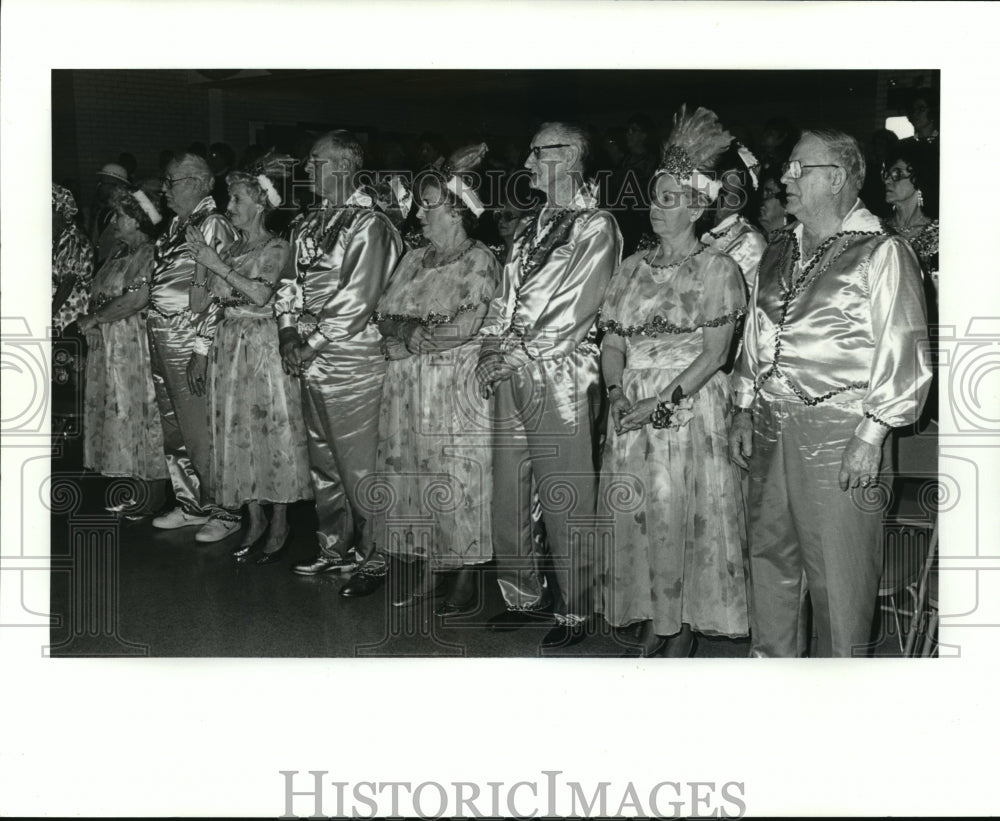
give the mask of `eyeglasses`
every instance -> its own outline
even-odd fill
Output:
[[[547,145],[534,146],[529,149],[529,153],[533,155],[537,159],[539,159],[542,150],[566,147],[571,147],[571,144],[545,144]]]
[[[904,169],[893,168],[891,169],[883,169],[881,174],[883,181],[887,181],[891,179],[894,182],[898,182],[905,179],[910,179],[912,175],[912,167],[908,166]]]
[[[183,181],[197,178],[189,176],[190,177],[174,178],[175,179],[167,178],[164,181],[165,187],[169,189],[173,188],[178,183]]]
[[[803,169],[812,168],[826,167],[843,168],[835,164],[803,164],[799,161],[789,161],[782,164],[782,176],[786,176],[791,179],[799,179],[802,175]]]

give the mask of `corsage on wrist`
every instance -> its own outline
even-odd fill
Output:
[[[694,400],[690,397],[685,397],[681,386],[677,386],[672,395],[670,401],[660,402],[652,414],[651,421],[652,427],[656,429],[679,429],[688,423],[693,417],[693,409]]]

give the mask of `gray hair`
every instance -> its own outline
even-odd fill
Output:
[[[585,128],[577,124],[569,122],[554,121],[541,124],[538,131],[549,130],[556,130],[563,135],[567,142],[576,147],[579,152],[579,163],[582,168],[586,168],[591,151],[591,141]]]
[[[334,149],[345,154],[351,167],[349,172],[356,173],[363,167],[364,159],[364,151],[361,143],[354,134],[346,130],[339,129],[328,132],[321,136],[317,142],[327,142]]]
[[[829,129],[817,129],[804,131],[802,137],[811,136],[824,144],[832,156],[833,160],[845,169],[848,184],[853,190],[855,194],[860,191],[864,183],[866,171],[866,164],[864,155],[856,139],[848,134],[837,130]]]
[[[189,170],[190,176],[195,177],[201,182],[206,192],[211,190],[214,184],[214,176],[212,171],[206,160],[198,154],[187,152],[181,152],[174,155],[170,164],[177,166],[182,166]]]

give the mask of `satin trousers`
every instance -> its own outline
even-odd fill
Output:
[[[530,362],[507,380],[497,384],[492,403],[493,433],[493,543],[499,587],[509,610],[538,610],[551,605],[555,616],[574,621],[587,617],[592,609],[597,558],[593,548],[598,475],[594,462],[593,447],[596,418],[595,398],[599,389],[597,355],[579,350],[560,360]],[[548,547],[548,555],[541,555],[533,534],[531,511],[533,488],[537,491]],[[549,586],[547,575],[556,583]]]
[[[224,512],[213,502],[214,496],[208,482],[211,453],[211,437],[205,396],[195,396],[188,387],[187,370],[196,337],[195,329],[180,317],[164,318],[150,311],[147,323],[154,389],[162,425],[165,455],[169,476],[177,502],[184,511],[192,515],[211,515]]]
[[[318,538],[321,554],[331,558],[347,558],[352,548],[364,569],[374,575],[383,574],[386,568],[385,554],[373,542],[367,520],[375,500],[366,497],[377,490],[364,483],[375,471],[380,408],[387,363],[382,355],[330,353],[320,352],[311,362],[304,376],[302,389],[303,413],[307,431],[310,468],[318,521]]]
[[[890,481],[891,465],[884,446],[880,485],[841,491],[838,482],[842,456],[862,415],[856,411],[831,405],[809,407],[798,402],[767,401],[759,398],[754,407],[753,453],[750,462],[749,501],[749,544],[751,579],[751,656],[797,658],[803,644],[801,599],[806,586],[810,598],[819,657],[850,657],[864,654],[870,641],[882,564],[882,514],[887,495],[879,488]]]

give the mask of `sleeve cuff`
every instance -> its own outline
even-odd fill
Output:
[[[876,447],[881,447],[890,430],[888,426],[881,424],[870,418],[867,417],[862,419],[855,429],[855,436],[860,439]]]
[[[733,401],[735,406],[741,408],[750,408],[753,404],[755,398],[755,394],[753,390],[748,390],[738,389],[733,391]]]
[[[297,325],[296,317],[291,313],[282,313],[277,316],[277,324],[280,331],[288,328],[295,328]]]
[[[306,340],[306,343],[315,351],[320,352],[329,344],[329,340],[326,339],[321,332],[317,330],[312,333]]]

